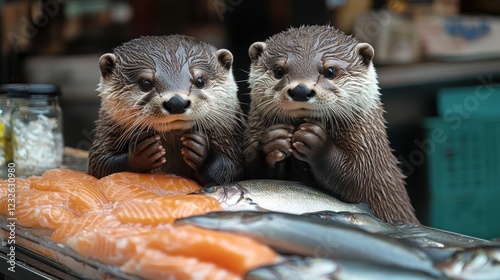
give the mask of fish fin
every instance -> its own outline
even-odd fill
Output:
[[[256,207],[255,207],[257,211],[266,212],[272,212],[271,210],[264,208],[260,206],[256,205]]]
[[[246,200],[249,206],[250,205],[251,205],[253,210],[263,212],[271,212],[270,210],[262,207],[257,203],[250,199],[246,199]]]
[[[358,203],[357,206],[367,212],[373,215],[375,215],[374,211],[371,208],[367,203],[365,203],[361,202],[363,203]]]

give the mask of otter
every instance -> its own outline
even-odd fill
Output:
[[[376,73],[373,63],[374,49],[369,45],[330,26],[304,26],[292,28],[272,36],[263,42],[254,42],[248,49],[251,62],[249,75],[250,101],[247,124],[244,134],[245,173],[247,178],[269,178],[301,181],[324,191],[346,202],[368,204],[376,216],[387,222],[397,220],[419,223],[405,186],[405,177],[399,167],[388,140],[383,106],[381,102]]]
[[[237,94],[237,86],[232,73],[233,54],[228,50],[216,48],[210,44],[185,35],[168,35],[164,36],[147,36],[134,39],[115,48],[112,53],[103,54],[99,59],[100,81],[97,90],[101,98],[101,103],[94,133],[94,139],[89,152],[88,173],[98,178],[117,172],[125,171],[138,172],[161,172],[175,174],[193,179],[204,186],[224,183],[240,179],[243,171],[242,144],[244,120]]]

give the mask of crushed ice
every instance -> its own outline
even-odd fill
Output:
[[[37,119],[30,121],[26,123],[18,119],[13,119],[12,129],[13,133],[14,153],[14,160],[18,172],[36,175],[46,169],[56,168],[62,165],[64,148],[63,143],[63,135],[59,128],[59,124],[57,119],[47,117],[43,115],[38,115]]]

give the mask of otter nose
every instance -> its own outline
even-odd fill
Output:
[[[303,84],[298,84],[295,88],[291,89],[288,90],[288,95],[295,101],[303,102],[307,101],[316,95],[314,90],[310,90],[307,86]]]
[[[185,113],[188,108],[190,107],[191,103],[189,100],[186,100],[181,97],[177,95],[175,95],[167,101],[163,102],[163,107],[168,113],[173,114],[180,114]]]

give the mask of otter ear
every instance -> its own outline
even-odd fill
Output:
[[[116,57],[114,54],[110,53],[105,53],[107,54],[102,55],[99,60],[99,64],[101,75],[102,80],[107,80],[113,72],[115,68],[116,64]]]
[[[355,49],[356,53],[360,55],[362,63],[366,66],[369,66],[373,59],[374,55],[374,50],[372,46],[370,44],[366,43],[360,43],[356,45]]]
[[[266,43],[262,42],[254,42],[250,47],[248,53],[252,64],[256,64],[259,58],[262,54],[266,47]]]
[[[229,50],[225,49],[220,49],[216,51],[216,56],[218,61],[225,69],[229,71],[231,69],[233,61],[233,56],[231,52]]]

